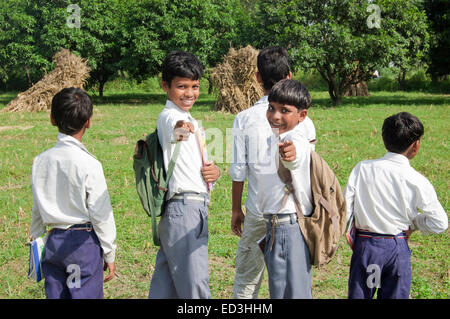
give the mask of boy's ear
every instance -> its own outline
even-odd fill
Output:
[[[263,84],[263,82],[262,77],[259,71],[257,71],[256,74],[256,78],[258,83]]]
[[[403,153],[402,154],[406,156],[409,159],[411,159],[415,157],[418,153],[420,149],[421,141],[422,140],[418,139],[409,146],[407,150]]]
[[[53,126],[57,126],[57,125],[52,115],[50,113],[50,119],[51,123]]]
[[[92,117],[88,119],[85,124],[85,128],[90,128],[91,124],[91,121]]]
[[[292,77],[292,72],[290,71],[286,78],[287,79],[291,79]]]
[[[166,92],[168,92],[169,88],[169,86],[167,82],[165,81],[161,81],[161,85],[162,89]]]
[[[307,109],[303,109],[298,112],[299,114],[299,123],[305,120],[306,117],[308,113]]]

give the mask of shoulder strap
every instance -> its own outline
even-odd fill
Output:
[[[166,176],[167,180],[169,180],[173,172],[174,167],[180,151],[180,145],[181,145],[179,141],[176,142],[176,143],[174,152],[168,166],[168,168]]]
[[[282,182],[286,185],[285,187],[285,191],[279,211],[283,209],[286,204],[288,198],[291,193],[293,194],[294,201],[296,209],[297,217],[300,219],[303,215],[300,204],[296,197],[294,188],[292,182],[292,176],[290,170],[285,167],[280,163],[279,162],[279,167],[277,172]]]

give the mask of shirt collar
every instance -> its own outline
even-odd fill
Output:
[[[91,154],[81,142],[73,137],[69,135],[59,132],[57,136],[58,142],[58,144],[61,144],[71,146],[75,146],[79,148],[93,157],[96,158],[93,154]]]
[[[190,122],[195,122],[195,119],[191,116],[190,112],[185,111],[181,109],[174,103],[170,100],[168,99],[166,102],[165,107],[170,110],[173,110],[182,114],[188,118]]]
[[[190,115],[190,113],[186,111],[185,111],[180,108],[174,103],[171,100],[167,99],[165,106],[167,109],[176,110],[181,113],[183,114],[187,114]]]
[[[409,159],[405,156],[399,153],[387,152],[383,158],[386,160],[388,160],[399,164],[411,166],[410,165]]]
[[[255,105],[262,104],[267,104],[268,102],[268,95],[265,95],[259,99],[255,104]]]

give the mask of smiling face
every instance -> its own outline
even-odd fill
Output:
[[[193,80],[189,78],[185,78],[176,76],[172,79],[170,87],[166,81],[162,81],[162,87],[164,91],[168,94],[168,98],[181,109],[187,112],[190,110],[197,99],[199,95],[199,80]]]
[[[274,129],[278,129],[279,134],[289,131],[296,127],[298,123],[304,120],[307,115],[307,109],[298,110],[296,106],[278,103],[276,102],[270,102],[268,108],[266,115],[270,125]]]

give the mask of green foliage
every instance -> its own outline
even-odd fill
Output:
[[[37,28],[37,19],[29,14],[26,5],[30,1],[20,0],[14,0],[10,1],[0,1],[0,83],[4,85],[10,80],[19,77],[25,78],[29,86],[38,77],[43,68],[49,65],[48,61],[39,54],[36,40],[34,36]]]
[[[444,77],[450,75],[450,31],[449,27],[450,21],[450,2],[447,0],[424,0],[424,8],[428,17],[432,36],[429,60],[429,69],[428,71],[432,76],[435,81],[440,77]]]
[[[374,2],[355,0],[284,0],[275,2],[271,0],[260,1],[260,46],[275,45],[280,44],[288,47],[295,65],[307,69],[315,68],[321,75],[328,85],[330,97],[335,105],[339,105],[342,101],[342,96],[349,86],[360,82],[369,79],[377,67],[386,66],[392,61],[405,68],[414,63],[423,56],[423,51],[427,38],[426,26],[423,12],[418,9],[413,0],[382,0]],[[374,25],[372,19],[375,12],[370,13],[369,4],[378,4],[381,11],[381,25]],[[413,27],[408,24],[414,22]]]

